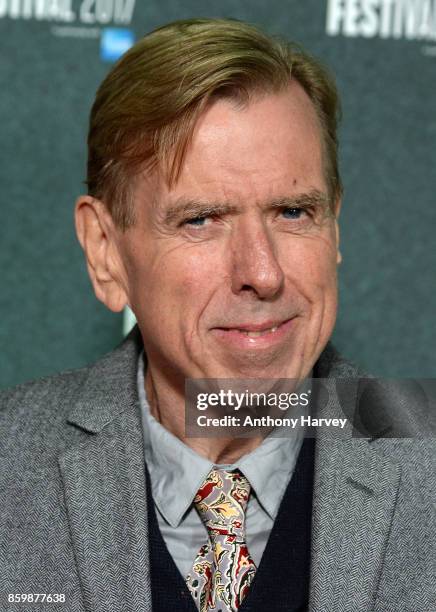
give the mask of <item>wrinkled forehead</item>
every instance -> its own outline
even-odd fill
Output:
[[[316,191],[323,193],[327,190],[324,178],[323,152],[321,130],[316,112],[311,101],[298,83],[292,83],[287,90],[254,98],[244,106],[237,105],[230,99],[218,99],[206,109],[197,123],[178,178],[173,185],[169,186],[162,171],[158,169],[142,174],[138,183],[137,195],[141,200],[148,195],[147,199],[155,207],[168,209],[173,208],[183,199],[193,201],[213,201],[239,206],[248,201],[258,204],[278,198]]]

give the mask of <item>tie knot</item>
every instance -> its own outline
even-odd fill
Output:
[[[238,470],[231,471],[214,468],[209,473],[196,495],[194,503],[212,538],[218,536],[241,536],[244,532],[245,511],[250,492],[250,484],[246,477]]]

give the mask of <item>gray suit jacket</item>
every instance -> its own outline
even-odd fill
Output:
[[[38,609],[67,612],[151,612],[144,461],[141,426],[136,387],[136,359],[142,343],[136,329],[121,346],[90,367],[19,386],[1,395],[0,433],[0,611],[17,611]],[[376,440],[371,443],[364,439],[336,440],[320,438],[317,443],[314,494],[310,604],[311,612],[432,612],[436,611],[434,469],[435,443],[430,440]],[[357,368],[342,360],[329,344],[317,364],[317,376],[329,378],[358,376]],[[7,593],[65,593],[66,604],[25,605],[7,603]],[[329,409],[336,409],[334,396]]]

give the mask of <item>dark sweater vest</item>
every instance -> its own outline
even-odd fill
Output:
[[[239,610],[243,612],[304,612],[308,606],[310,567],[311,524],[312,506],[314,451],[314,439],[305,439],[302,445],[292,478],[286,490],[257,571],[249,591]],[[150,564],[153,608],[153,612],[198,612],[195,603],[186,586],[183,578],[169,553],[160,531],[152,499],[148,474],[147,476],[147,500],[149,519]]]

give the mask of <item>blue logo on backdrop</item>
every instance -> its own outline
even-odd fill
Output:
[[[134,35],[131,30],[122,28],[106,28],[102,30],[101,37],[101,42],[100,53],[102,61],[114,62],[120,58],[134,43]]]

